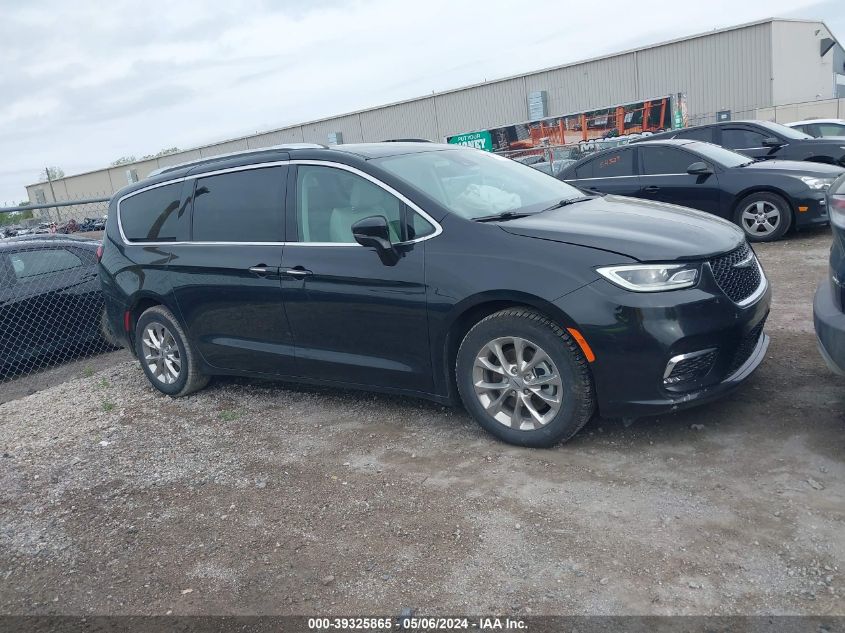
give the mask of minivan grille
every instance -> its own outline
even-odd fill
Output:
[[[762,282],[761,270],[747,241],[742,246],[726,254],[710,260],[710,265],[716,282],[721,290],[733,301],[738,303],[746,299],[756,291]],[[753,258],[750,265],[739,267],[735,265],[746,260],[750,254]]]

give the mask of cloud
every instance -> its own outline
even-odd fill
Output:
[[[24,185],[36,181],[43,165],[61,165],[68,174],[103,166],[125,154],[142,155],[175,145],[186,147],[276,127],[572,61],[780,13],[800,11],[813,6],[835,17],[837,1],[820,4],[814,0],[712,0],[707,8],[666,5],[665,0],[640,0],[634,13],[626,0],[607,0],[600,11],[574,11],[556,0],[536,0],[529,4],[501,0],[353,1],[250,0],[234,3],[213,3],[187,0],[159,5],[116,0],[110,2],[49,0],[30,6],[14,0],[0,0],[0,68],[0,146],[0,201],[25,198]]]

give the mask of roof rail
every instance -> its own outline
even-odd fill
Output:
[[[279,150],[306,149],[328,149],[327,145],[315,143],[290,143],[238,151],[211,156],[159,168],[150,172],[147,177],[151,177],[189,166],[196,166],[215,162],[236,156]]]

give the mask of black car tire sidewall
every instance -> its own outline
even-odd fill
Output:
[[[777,194],[766,192],[757,192],[745,196],[737,205],[734,218],[735,223],[741,227],[748,241],[755,242],[761,242],[774,241],[783,237],[790,230],[792,223],[792,215],[790,206],[786,199]],[[775,206],[780,211],[780,224],[774,232],[764,236],[760,236],[746,232],[741,216],[743,211],[747,207],[752,203],[757,201],[762,201],[767,202]]]
[[[586,360],[570,335],[541,314],[531,310],[515,309],[499,312],[481,321],[472,328],[462,342],[457,356],[456,375],[459,392],[466,408],[472,416],[484,429],[505,442],[516,445],[541,448],[549,447],[573,437],[592,416],[595,406],[592,381]],[[483,346],[493,339],[508,336],[519,336],[539,345],[552,359],[562,379],[563,393],[563,405],[554,419],[539,429],[528,431],[520,431],[509,428],[489,416],[475,394],[473,382],[473,367],[476,356]]]
[[[138,320],[135,329],[135,348],[137,357],[147,378],[153,387],[165,394],[172,396],[185,395],[196,389],[188,389],[190,380],[197,372],[194,362],[193,354],[188,350],[184,330],[175,320],[169,310],[160,306],[156,306],[145,311]],[[179,350],[180,357],[183,361],[179,377],[173,384],[165,384],[156,379],[145,364],[141,339],[144,328],[151,323],[158,323],[165,326],[173,336]]]

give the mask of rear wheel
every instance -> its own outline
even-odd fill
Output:
[[[176,397],[187,395],[203,388],[208,384],[209,377],[200,373],[196,355],[183,329],[171,312],[163,306],[155,306],[146,310],[138,320],[135,332],[135,340],[136,354],[149,381],[158,390],[168,395]]]
[[[99,328],[101,337],[109,347],[120,348],[124,346],[120,340],[112,331],[109,322],[107,311],[104,306],[101,312]]]
[[[586,360],[575,342],[568,333],[542,314],[526,308],[514,308],[501,311],[487,317],[474,326],[464,338],[457,355],[456,376],[460,395],[467,409],[480,425],[495,436],[511,444],[534,447],[548,447],[569,439],[588,422],[596,409],[592,381]]]
[[[735,222],[741,226],[750,242],[772,241],[782,238],[789,229],[792,223],[792,214],[788,202],[779,195],[766,192],[758,192],[750,194],[742,199],[737,206],[735,217]]]

